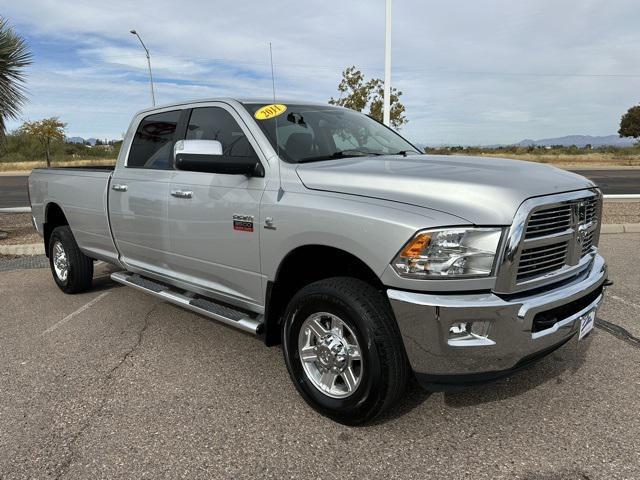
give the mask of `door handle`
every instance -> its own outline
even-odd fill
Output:
[[[121,192],[125,192],[128,190],[128,186],[123,184],[114,184],[111,188],[115,191]]]
[[[172,190],[171,193],[172,196],[177,198],[181,198],[188,199],[192,198],[193,192],[191,191],[176,190]]]

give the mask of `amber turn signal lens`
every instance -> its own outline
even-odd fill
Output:
[[[412,258],[419,257],[422,253],[424,249],[428,246],[431,239],[431,235],[426,233],[421,233],[414,238],[402,251],[400,256],[406,258]]]

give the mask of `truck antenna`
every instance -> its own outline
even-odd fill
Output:
[[[278,128],[278,118],[276,115],[275,120],[275,131],[276,147],[278,167],[279,185],[278,200],[280,200],[284,192],[282,188],[281,171],[281,164],[279,151]],[[270,64],[271,68],[272,86],[273,99],[273,103],[276,104],[276,100],[275,81],[272,48],[272,44],[273,43],[269,42]]]

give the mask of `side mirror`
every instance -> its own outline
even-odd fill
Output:
[[[175,168],[179,170],[199,172],[242,175],[264,177],[264,170],[257,158],[251,157],[231,157],[223,155],[223,150],[222,145],[219,141],[211,140],[181,140],[175,143],[174,152]]]

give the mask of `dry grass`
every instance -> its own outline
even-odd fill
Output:
[[[111,166],[115,165],[116,159],[78,159],[78,160],[54,162],[52,163],[52,167],[73,167],[96,166]],[[46,161],[32,161],[30,162],[0,162],[0,172],[5,171],[14,171],[29,172],[33,169],[46,167]]]
[[[551,164],[564,167],[600,167],[623,166],[640,166],[640,155],[626,154],[604,153],[592,153],[576,155],[566,154],[527,154],[505,153],[487,153],[473,154],[481,156],[506,158],[543,163]],[[460,152],[451,154],[465,155],[469,153]]]
[[[567,154],[532,154],[506,153],[487,153],[453,152],[450,155],[473,155],[506,158],[550,164],[563,167],[617,167],[640,166],[640,155],[629,154],[605,153],[596,152],[592,153],[575,155]],[[116,159],[79,159],[79,160],[55,162],[51,165],[55,167],[110,166],[115,165]],[[46,166],[45,161],[35,161],[31,162],[0,162],[0,172],[18,171],[23,172],[28,172],[35,168],[41,168]]]

